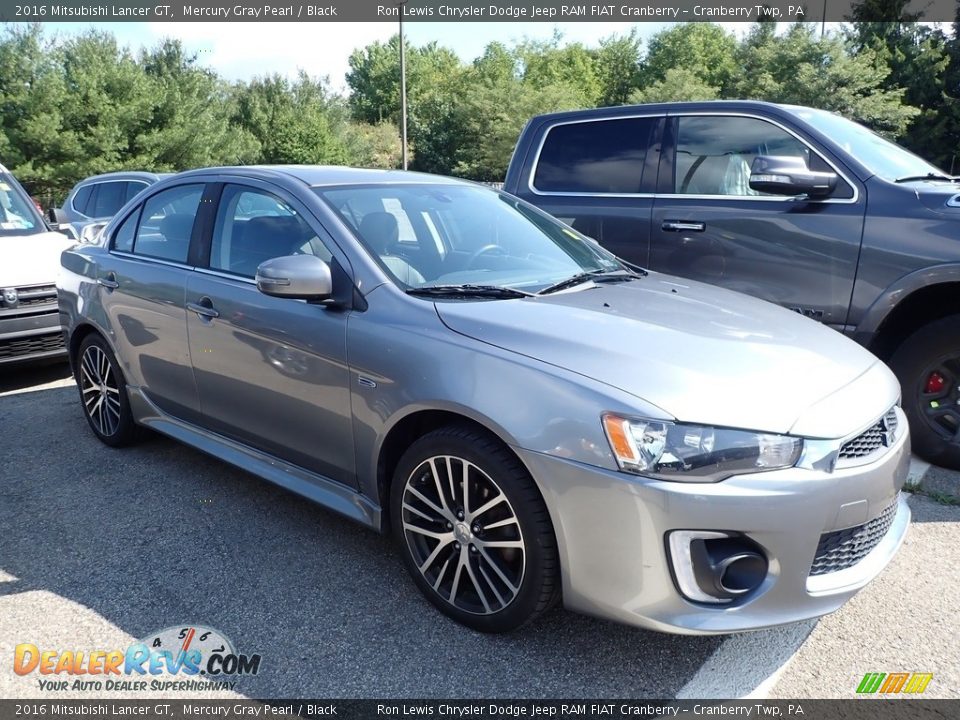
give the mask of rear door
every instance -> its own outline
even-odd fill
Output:
[[[535,154],[527,186],[517,189],[518,195],[598,241],[605,247],[626,260],[645,265],[648,259],[650,219],[661,131],[664,120],[661,115],[640,115],[567,121],[552,125],[546,132]]]
[[[658,194],[653,205],[649,265],[652,269],[726,287],[786,306],[828,324],[841,327],[846,321],[856,270],[865,213],[865,196],[858,182],[842,172],[797,131],[768,118],[739,114],[701,113],[673,115],[667,125],[658,181]],[[749,188],[750,165],[757,154],[801,157],[810,169],[840,172],[837,190],[829,199],[811,200],[761,194]]]
[[[98,267],[98,290],[118,349],[117,356],[125,361],[124,372],[133,384],[140,386],[147,398],[164,412],[184,420],[195,421],[199,416],[199,403],[189,356],[186,331],[185,290],[187,276],[192,268],[189,251],[206,186],[203,182],[193,182],[168,188],[151,196],[123,220],[110,240],[110,250]]]
[[[350,312],[294,299],[268,296],[258,291],[254,280],[258,264],[275,257],[309,253],[331,262],[334,245],[325,232],[293,197],[271,186],[251,180],[223,185],[205,265],[191,274],[186,289],[189,344],[205,427],[291,463],[347,485],[355,486],[355,465],[345,333]]]

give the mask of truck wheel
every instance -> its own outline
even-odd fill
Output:
[[[909,422],[913,449],[919,456],[931,463],[952,469],[960,469],[960,316],[950,316],[924,326],[907,338],[894,353],[889,364],[899,379],[902,391],[902,405]]]
[[[544,502],[530,475],[513,454],[497,440],[472,428],[449,426],[428,433],[414,442],[402,457],[395,471],[391,489],[391,518],[394,534],[409,572],[425,597],[446,615],[481,632],[507,632],[528,623],[551,607],[560,595],[559,563],[555,536]]]

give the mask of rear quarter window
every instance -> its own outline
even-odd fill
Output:
[[[535,191],[546,192],[604,194],[631,194],[640,192],[644,164],[655,118],[623,118],[617,119],[575,122],[557,125],[548,130],[536,164],[533,185]]]

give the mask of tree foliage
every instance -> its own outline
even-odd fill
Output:
[[[712,23],[678,24],[656,33],[644,43],[638,30],[601,39],[596,46],[565,42],[559,33],[548,39],[489,43],[479,58],[467,63],[438,42],[405,46],[411,169],[501,181],[519,131],[532,115],[573,108],[666,101],[747,98],[806,105],[837,111],[897,140],[946,169],[956,166],[960,135],[960,16],[952,32],[919,22],[906,0],[861,0],[843,31],[820,37],[815,24],[757,23],[740,38]],[[0,32],[0,157],[35,193],[56,196],[87,175],[118,169],[176,170],[207,165],[247,163],[323,163],[396,168],[400,163],[400,77],[398,36],[357,49],[350,55],[346,94],[333,93],[326,78],[265,76],[230,84],[204,65],[172,39],[134,54],[109,33],[91,28],[77,35],[55,36],[38,25],[10,24]],[[892,22],[874,22],[880,12]]]

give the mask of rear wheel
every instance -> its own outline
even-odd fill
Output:
[[[931,463],[954,469],[960,469],[960,316],[951,316],[926,325],[907,338],[891,357],[890,365],[901,383],[903,408],[910,424],[913,451]]]
[[[408,569],[422,593],[442,612],[465,625],[483,632],[508,632],[532,620],[552,606],[559,597],[559,564],[554,533],[543,501],[533,481],[516,457],[496,439],[470,428],[451,426],[428,433],[413,443],[401,459],[394,475],[391,496],[391,516],[394,532]]]
[[[120,447],[129,444],[134,440],[136,428],[129,403],[126,384],[117,362],[109,346],[99,335],[90,334],[81,343],[76,360],[76,379],[86,419],[94,433],[103,443],[115,447]]]

